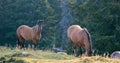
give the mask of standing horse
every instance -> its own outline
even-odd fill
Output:
[[[83,55],[87,56],[91,55],[91,38],[89,33],[87,29],[86,28],[82,28],[78,25],[73,25],[69,27],[67,31],[68,38],[70,39],[70,43],[74,45],[76,46],[74,47],[78,46],[76,47],[80,47],[81,50],[81,47],[85,47],[86,49],[86,50],[85,54],[82,54],[83,57]],[[75,49],[74,51],[75,55],[77,56]]]
[[[35,49],[38,42],[41,38],[41,34],[43,22],[43,20],[38,20],[37,24],[35,26],[31,27],[24,25],[19,26],[16,31],[18,39],[18,45],[21,49],[24,45],[25,41],[30,40],[32,40],[34,45],[34,47]]]

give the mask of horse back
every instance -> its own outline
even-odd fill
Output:
[[[73,43],[78,45],[82,45],[82,44],[84,37],[84,31],[80,26],[76,25],[72,26],[71,25],[68,29],[68,37],[71,41]]]
[[[68,37],[69,37],[76,32],[77,33],[81,30],[83,29],[79,26],[77,25],[73,25],[69,27],[67,31],[67,33]]]
[[[18,27],[17,31],[17,35],[20,37],[24,38],[26,40],[31,40],[32,38],[32,32],[33,34],[32,28],[25,25],[20,25],[22,26]]]

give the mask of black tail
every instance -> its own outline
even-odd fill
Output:
[[[87,34],[89,42],[90,42],[90,48],[91,48],[89,53],[91,56],[92,52],[92,41],[91,36],[87,29],[88,28],[83,28]]]

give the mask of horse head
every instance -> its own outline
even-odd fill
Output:
[[[37,26],[38,24],[41,31],[43,26],[44,21],[45,20],[38,20],[37,22]]]

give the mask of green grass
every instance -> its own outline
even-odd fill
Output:
[[[10,48],[2,47],[4,48],[0,48],[0,63],[6,62],[7,63],[120,63],[120,60],[116,59],[111,59],[107,57],[107,58],[100,56],[95,56],[87,57],[83,57],[77,58],[72,55],[69,55],[59,54],[49,51],[35,50],[37,51],[29,50],[31,49],[26,50],[29,54],[27,56],[22,54],[22,52],[25,50],[18,50],[20,49],[11,50]]]
[[[38,50],[36,51],[30,51],[29,53],[35,57],[37,58],[44,59],[51,59],[62,60],[71,59],[75,57],[71,55],[66,55],[54,53],[55,52],[45,51]]]
[[[15,50],[11,50],[10,48],[4,47],[0,47],[0,57],[7,55],[10,55],[16,53]]]
[[[31,59],[44,59],[44,60],[68,60],[68,59],[73,59],[73,58],[76,58],[74,56],[71,55],[58,54],[50,51],[42,51],[42,50],[36,50],[36,51],[30,50],[29,48],[28,50],[19,50],[19,49],[11,50],[10,48],[7,48],[7,47],[2,47],[2,48],[0,48],[1,51],[0,51],[0,61],[2,61],[0,63],[4,61],[8,62],[11,61],[11,58],[12,58],[12,60],[15,60],[12,63],[14,63],[14,62],[20,62],[21,61],[21,62],[25,62],[25,60],[24,60],[25,58],[29,58],[30,59],[31,58]],[[28,52],[28,55],[26,56],[21,53],[26,51]],[[20,60],[23,60],[23,61]],[[1,58],[3,58],[1,59]],[[24,59],[23,59],[24,58]],[[31,62],[32,62],[32,61]]]

